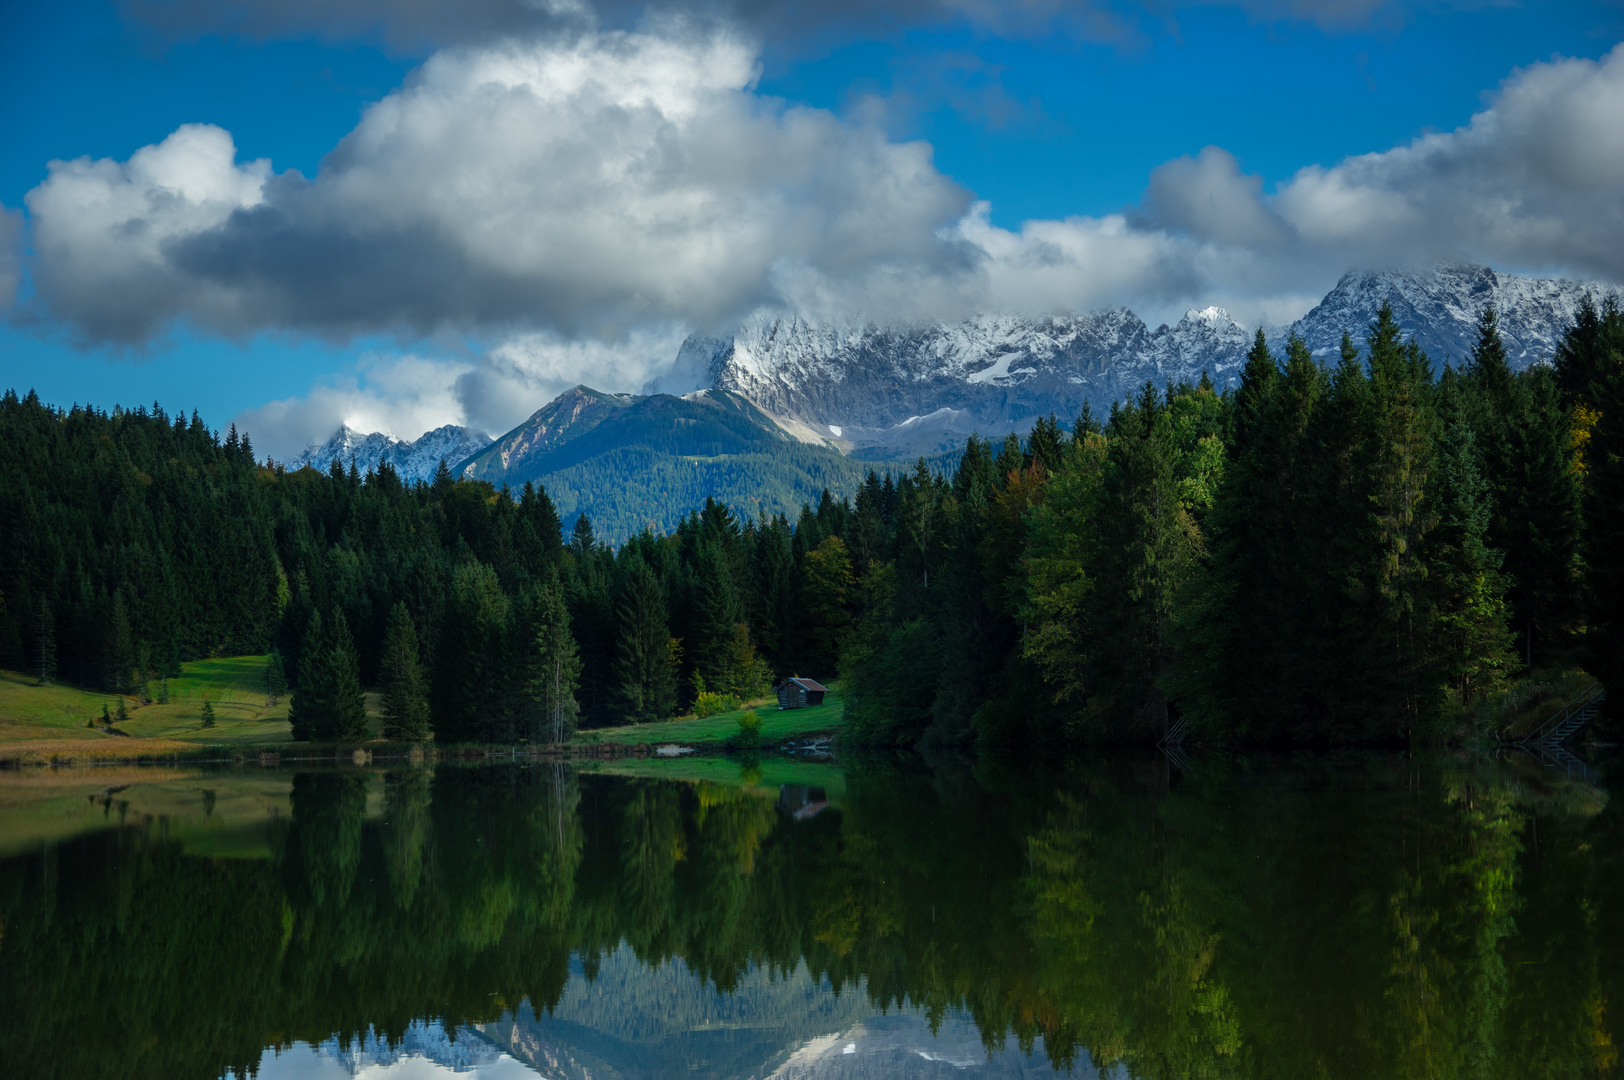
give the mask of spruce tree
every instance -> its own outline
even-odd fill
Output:
[[[392,740],[417,742],[427,738],[429,728],[426,680],[423,673],[415,624],[405,603],[397,601],[391,610],[383,642],[379,668],[383,718],[382,737]]]
[[[206,728],[211,728],[215,726],[216,720],[212,702],[205,700],[201,714],[201,727]],[[120,719],[124,719],[122,701],[120,707]]]
[[[40,686],[48,686],[55,683],[57,672],[57,652],[54,615],[51,606],[43,596],[39,603],[35,632]]]
[[[278,649],[273,648],[268,657],[265,672],[265,687],[267,699],[267,708],[275,707],[279,700],[287,691],[287,682],[281,654]]]
[[[352,741],[363,739],[366,734],[366,711],[364,694],[360,680],[359,660],[346,620],[336,607],[332,614],[328,636],[329,656],[327,664],[329,683],[322,710],[316,717],[315,736],[320,741]]]
[[[562,744],[574,730],[579,714],[575,693],[580,669],[575,643],[570,633],[568,612],[557,584],[552,582],[541,589],[530,620],[533,630],[525,655],[523,693],[526,699],[526,733],[528,737],[555,744]]]
[[[510,604],[493,569],[472,558],[458,566],[454,572],[435,650],[433,678],[430,691],[430,714],[437,741],[443,744],[483,741],[506,736],[504,707]]]
[[[1384,304],[1367,340],[1371,389],[1363,427],[1363,447],[1370,515],[1364,579],[1370,601],[1370,666],[1366,668],[1371,734],[1395,735],[1409,732],[1438,705],[1428,669],[1433,615],[1425,588],[1427,537],[1439,518],[1429,489],[1435,457],[1436,420],[1427,358],[1412,341],[1407,346],[1389,305]]]
[[[1446,371],[1439,387],[1440,430],[1435,489],[1440,521],[1429,542],[1430,580],[1436,614],[1440,670],[1463,704],[1499,684],[1516,665],[1512,650],[1501,553],[1489,546],[1487,538],[1493,498],[1481,471],[1465,388],[1452,371]]]
[[[628,723],[668,719],[676,707],[677,683],[674,642],[668,626],[666,603],[658,580],[642,558],[631,555],[621,569],[614,610],[616,628],[613,679],[615,712]]]
[[[1619,716],[1624,716],[1624,318],[1611,303],[1606,310],[1606,323],[1596,335],[1606,349],[1597,347],[1590,363],[1588,399],[1597,414],[1584,451],[1585,489],[1584,496],[1587,630],[1583,654],[1587,669],[1604,683],[1608,693],[1606,707],[1610,723],[1617,732]]]
[[[123,588],[114,591],[106,627],[103,680],[105,688],[116,693],[123,694],[133,690],[136,672],[136,649]]]
[[[1095,614],[1099,632],[1102,677],[1094,712],[1100,735],[1139,738],[1164,734],[1171,723],[1163,682],[1173,650],[1172,607],[1193,565],[1200,541],[1179,497],[1174,448],[1161,397],[1148,381],[1138,398],[1112,413],[1100,501],[1100,553]]]
[[[1470,419],[1478,436],[1479,452],[1490,495],[1489,543],[1503,553],[1509,581],[1508,597],[1520,656],[1527,667],[1559,661],[1570,646],[1569,635],[1579,616],[1579,485],[1573,461],[1573,439],[1570,414],[1561,401],[1561,382],[1590,386],[1595,361],[1587,349],[1571,343],[1591,333],[1599,319],[1592,306],[1563,343],[1566,373],[1539,366],[1517,375],[1510,370],[1493,307],[1487,307],[1480,317],[1478,339],[1465,375]]]
[[[720,541],[703,541],[697,555],[694,623],[688,647],[688,658],[695,671],[703,677],[707,686],[714,690],[725,690],[735,679],[730,665],[731,649],[736,627],[743,621],[743,606],[726,553]]]
[[[118,703],[115,715],[115,722],[120,723],[127,722],[130,718],[127,706],[124,698],[121,695],[117,700]]]
[[[310,615],[299,648],[299,676],[290,701],[289,716],[293,740],[308,741],[314,739],[319,715],[325,707],[324,703],[330,694],[331,683],[328,640],[319,611],[313,610]]]

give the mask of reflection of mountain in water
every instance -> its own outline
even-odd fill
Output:
[[[879,1017],[859,986],[835,992],[826,980],[814,980],[803,963],[791,972],[774,974],[760,967],[751,967],[731,993],[721,993],[678,960],[649,967],[623,946],[603,960],[593,981],[577,963],[554,1011],[533,1019],[527,1011],[476,1028],[481,1035],[547,1076],[566,1080],[640,1080],[673,1076],[791,1080],[863,1080],[867,1078],[944,1076],[972,1069],[975,1076],[1012,1077],[1055,1074],[1043,1058],[1040,1044],[1030,1056],[1011,1046],[989,1058],[974,1023],[962,1018],[947,1019],[934,1036],[925,1018],[913,1013]]]

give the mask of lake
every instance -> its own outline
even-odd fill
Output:
[[[407,767],[23,770],[0,775],[0,1076],[209,1079],[223,1077],[731,1078],[1028,1077],[1460,1078],[1616,1076],[1624,1000],[1624,812],[1612,794],[1620,769],[1544,767],[1527,756],[1350,753],[1326,755],[1099,756],[1056,768],[977,763],[682,760]]]

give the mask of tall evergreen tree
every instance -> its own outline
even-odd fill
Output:
[[[475,742],[501,735],[491,727],[504,719],[503,699],[506,685],[506,648],[510,603],[502,591],[495,571],[477,560],[469,560],[456,567],[439,632],[430,702],[431,719],[438,743]]]
[[[330,651],[326,666],[328,682],[323,701],[324,708],[317,714],[314,734],[316,739],[324,741],[352,741],[366,738],[366,711],[364,694],[360,680],[359,658],[343,612],[335,609],[332,615],[328,637]]]
[[[49,601],[42,597],[39,602],[38,612],[35,622],[36,656],[38,663],[39,685],[46,686],[54,684],[57,674],[57,650],[54,615]]]
[[[289,706],[289,720],[295,741],[309,741],[315,737],[317,717],[323,706],[321,702],[327,692],[329,647],[322,618],[318,609],[310,612],[300,644],[298,678]]]
[[[1148,382],[1137,399],[1112,412],[1101,494],[1101,543],[1096,597],[1101,666],[1100,697],[1094,710],[1101,734],[1117,738],[1138,738],[1167,731],[1171,721],[1163,680],[1173,653],[1172,608],[1199,551],[1199,537],[1179,497],[1175,450],[1161,397]]]
[[[265,689],[267,697],[267,708],[274,707],[288,690],[285,668],[280,651],[274,647],[269,654],[265,670]]]
[[[406,603],[397,601],[391,609],[380,656],[379,681],[382,692],[383,737],[391,740],[416,742],[428,738],[429,726],[426,680],[423,671],[416,627]]]
[[[580,670],[576,646],[569,629],[569,615],[557,584],[548,584],[541,589],[529,622],[533,629],[523,661],[526,731],[528,737],[555,744],[562,744],[575,729],[579,713],[575,694]]]
[[[1606,707],[1611,725],[1617,730],[1620,716],[1624,716],[1624,319],[1615,303],[1609,305],[1589,347],[1586,403],[1595,415],[1584,450],[1585,490],[1584,496],[1587,634],[1584,643],[1584,658],[1588,669],[1604,683],[1608,692]]]
[[[1452,371],[1446,371],[1439,386],[1440,431],[1435,487],[1440,520],[1430,543],[1431,575],[1442,671],[1464,704],[1503,681],[1514,666],[1501,556],[1487,541],[1493,498],[1480,469],[1466,390]]]
[[[113,595],[106,624],[104,653],[103,684],[106,690],[121,694],[133,692],[136,681],[136,645],[122,588],[116,589]]]
[[[615,615],[616,630],[614,670],[615,711],[629,723],[668,719],[676,707],[677,692],[674,644],[667,621],[666,605],[658,580],[645,562],[634,554],[625,560],[616,592]]]

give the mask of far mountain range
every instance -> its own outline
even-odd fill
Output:
[[[674,368],[710,385],[691,394],[608,394],[576,386],[497,440],[450,424],[411,442],[344,429],[288,464],[324,467],[335,458],[365,471],[387,457],[406,480],[430,479],[442,458],[456,475],[516,486],[530,480],[545,485],[566,521],[585,511],[607,538],[620,538],[646,525],[663,530],[710,495],[748,512],[794,512],[824,488],[848,495],[868,468],[948,455],[973,431],[991,437],[1027,430],[1037,417],[1052,413],[1068,424],[1086,402],[1100,415],[1145,384],[1198,380],[1204,370],[1220,388],[1234,383],[1254,334],[1220,308],[1209,307],[1153,329],[1126,307],[1083,313],[975,316],[958,323],[887,325],[864,320],[820,324],[787,313],[759,312],[726,338],[692,336],[682,345]],[[1470,353],[1480,310],[1494,304],[1513,364],[1519,368],[1549,359],[1587,292],[1599,300],[1617,289],[1604,283],[1518,277],[1481,266],[1457,265],[1411,271],[1349,272],[1319,304],[1293,324],[1264,331],[1276,348],[1292,333],[1302,336],[1316,356],[1334,361],[1344,330],[1358,343],[1384,301],[1436,364],[1460,364]]]

